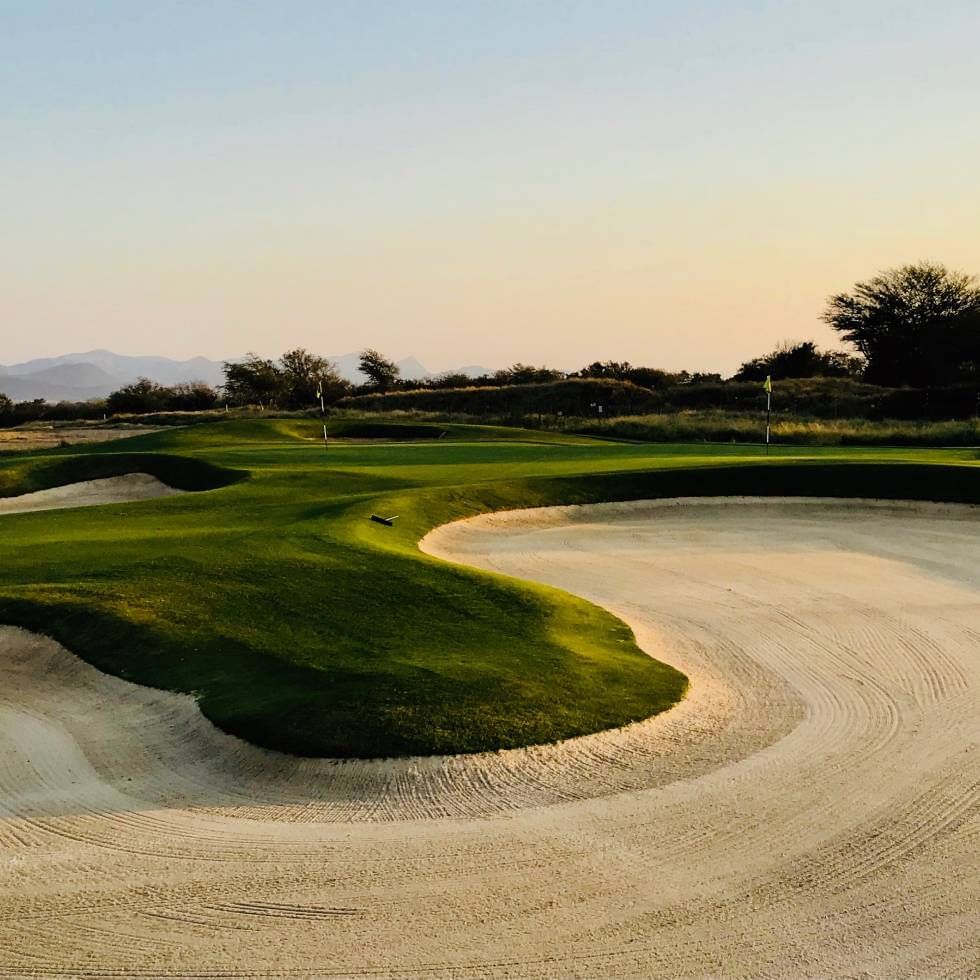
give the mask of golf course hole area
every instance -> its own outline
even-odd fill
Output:
[[[101,673],[50,640],[10,627],[0,631],[0,972],[13,975],[324,975],[503,975],[510,977],[767,975],[975,976],[980,877],[980,535],[975,507],[813,500],[713,500],[561,508],[490,515],[443,527],[423,542],[430,553],[562,587],[606,606],[632,624],[641,646],[683,669],[692,682],[687,699],[647,722],[551,746],[478,755],[371,762],[299,759],[253,747],[210,726],[189,697],[143,688]]]

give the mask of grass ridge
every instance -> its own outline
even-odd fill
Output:
[[[160,453],[124,451],[54,456],[26,456],[0,470],[0,497],[8,497],[93,480],[139,473],[153,476],[172,487],[187,491],[201,491],[219,489],[247,478],[247,471],[219,466],[204,460],[186,456]]]

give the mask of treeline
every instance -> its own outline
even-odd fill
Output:
[[[94,399],[82,402],[62,401],[54,404],[39,398],[15,403],[0,392],[0,427],[10,427],[31,422],[58,421],[93,421],[117,415],[144,414],[159,412],[200,412],[218,407],[219,393],[212,387],[202,382],[191,382],[165,386],[144,377],[113,392],[106,399]]]
[[[595,361],[577,371],[568,372],[541,366],[516,363],[510,367],[479,376],[450,373],[439,375],[422,381],[408,382],[398,381],[387,389],[412,390],[416,389],[439,390],[470,387],[482,388],[512,386],[535,385],[566,380],[606,380],[628,382],[639,387],[654,390],[681,383],[690,384],[722,381],[721,374],[709,373],[671,372],[651,367],[635,366],[629,362]]]
[[[656,393],[631,382],[606,379],[571,378],[540,383],[483,386],[471,385],[460,388],[426,387],[403,391],[374,392],[340,400],[339,407],[375,412],[404,411],[521,418],[534,414],[575,416],[633,414],[655,411],[660,403]]]
[[[235,406],[258,406],[262,408],[291,410],[309,408],[323,396],[324,403],[332,403],[351,393],[354,387],[341,378],[332,362],[300,347],[286,352],[276,360],[262,358],[252,352],[239,361],[224,362],[225,383],[217,389],[201,382],[164,386],[144,378],[111,393],[105,403],[109,414],[142,414],[159,412],[206,411],[221,405]]]
[[[106,413],[105,400],[93,400],[81,402],[65,401],[54,403],[39,399],[15,402],[0,391],[0,427],[11,427],[31,422],[71,420],[101,420]]]
[[[817,417],[910,418],[969,418],[977,412],[980,377],[980,289],[975,278],[925,261],[884,272],[829,299],[822,318],[857,352],[825,351],[809,340],[783,344],[769,353],[744,362],[728,381],[714,373],[674,372],[617,361],[597,361],[571,372],[521,363],[478,377],[450,373],[420,381],[402,379],[397,365],[374,348],[363,351],[358,365],[365,381],[357,386],[342,378],[331,361],[298,347],[273,360],[253,354],[224,364],[225,383],[217,390],[199,381],[167,387],[144,378],[121,388],[102,402],[49,406],[42,402],[13,403],[0,394],[0,425],[45,418],[96,418],[103,412],[111,415],[203,411],[219,406],[252,406],[275,410],[302,410],[336,404],[373,411],[410,410],[519,417],[536,414],[602,416],[708,408],[750,409],[759,398],[759,384],[767,377],[780,384],[778,406]],[[787,379],[809,379],[823,384],[785,386]]]
[[[256,405],[266,408],[297,409],[312,407],[322,397],[325,404],[332,404],[353,391],[353,386],[340,376],[335,366],[329,361],[302,348],[297,348],[283,354],[278,360],[265,359],[251,353],[241,360],[224,364],[225,383],[222,388],[222,398],[230,405]]]
[[[770,353],[743,363],[733,377],[733,381],[763,381],[768,377],[778,381],[788,378],[864,378],[865,364],[863,359],[843,351],[821,351],[813,340],[793,343],[786,342]]]
[[[980,289],[975,278],[934,263],[924,262],[882,272],[870,280],[857,283],[852,291],[830,297],[822,317],[856,352],[824,351],[812,340],[784,343],[769,353],[744,362],[729,381],[724,397],[715,386],[723,384],[720,374],[672,372],[615,361],[595,362],[571,373],[523,363],[477,378],[452,373],[411,385],[401,382],[394,366],[372,386],[370,405],[378,401],[376,396],[410,388],[422,391],[501,388],[531,385],[542,386],[570,380],[592,379],[622,382],[655,392],[686,386],[700,389],[700,398],[713,398],[715,406],[741,397],[737,383],[806,378],[851,379],[882,387],[949,391],[948,399],[960,406],[958,391],[980,383]],[[458,395],[453,400],[464,403],[478,402],[490,396]],[[890,397],[891,401],[910,405],[918,403],[916,395]],[[578,404],[580,388],[565,389],[572,404]],[[421,394],[416,401],[434,404],[443,400]],[[878,402],[887,403],[890,396],[877,395]],[[522,399],[534,403],[534,395]]]
[[[106,412],[111,415],[143,413],[165,411],[204,411],[216,407],[219,394],[210,386],[202,382],[182,383],[167,387],[143,377],[131,384],[126,385],[111,393],[105,401]]]
[[[718,409],[734,412],[757,412],[765,406],[765,393],[756,381],[681,382],[654,389],[644,388],[625,380],[569,378],[557,381],[519,385],[443,389],[427,388],[360,395],[340,400],[338,407],[350,410],[376,412],[415,412],[470,416],[533,423],[535,416],[605,419],[623,416],[678,413]],[[826,419],[857,418],[874,420],[969,419],[978,413],[977,385],[969,384],[939,388],[885,388],[846,378],[783,379],[777,386],[774,404],[776,414]]]
[[[292,410],[309,408],[323,396],[324,404],[332,404],[355,391],[355,387],[341,377],[332,363],[301,348],[285,352],[278,360],[263,359],[252,353],[241,360],[224,363],[225,383],[217,388],[200,381],[164,385],[147,378],[141,378],[114,391],[105,399],[95,399],[85,402],[63,402],[53,405],[41,399],[16,403],[0,392],[0,426],[11,426],[30,422],[52,420],[92,420],[108,416],[209,411],[224,406]]]

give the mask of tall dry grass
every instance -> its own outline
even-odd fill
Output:
[[[773,442],[801,445],[980,446],[980,420],[919,421],[849,419],[817,419],[797,417],[774,417],[772,424]],[[564,424],[565,430],[583,434],[646,441],[681,442],[760,442],[764,441],[765,419],[762,413],[750,415],[716,411],[688,411],[669,414],[626,416],[605,421],[590,419],[568,419]]]

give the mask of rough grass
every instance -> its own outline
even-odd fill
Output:
[[[776,443],[815,446],[973,446],[980,445],[980,420],[948,421],[912,421],[852,419],[810,419],[773,415],[772,438]],[[570,419],[565,424],[566,430],[589,435],[659,442],[703,441],[757,443],[764,439],[765,418],[763,413],[742,414],[720,411],[684,411],[672,414],[629,416],[602,421],[596,420]]]
[[[528,427],[540,435],[548,431],[569,436],[577,434],[595,438],[664,443],[691,443],[695,442],[738,443],[758,447],[764,443],[765,408],[748,412],[717,409],[670,410],[655,414],[627,415],[609,418],[558,416],[546,413],[515,417],[489,417],[450,413],[407,411],[392,411],[383,416],[388,422],[404,424],[439,423],[445,426],[477,422],[498,427]],[[925,447],[980,447],[980,419],[935,421],[875,420],[860,418],[817,418],[780,411],[772,413],[772,435],[774,445],[795,448],[810,446]],[[344,418],[343,410],[335,412],[335,418]]]
[[[433,525],[498,508],[706,493],[806,493],[980,500],[976,451],[783,449],[767,463],[755,447],[615,444],[567,434],[453,425],[432,433],[371,430],[371,441],[333,442],[324,450],[320,421],[284,419],[194,426],[101,445],[0,460],[0,487],[8,493],[138,469],[194,490],[221,485],[221,489],[151,502],[0,517],[0,620],[48,633],[100,668],[142,683],[195,694],[205,714],[222,727],[261,745],[307,755],[362,757],[488,750],[557,740],[645,718],[677,702],[686,684],[680,673],[643,655],[623,623],[595,606],[555,590],[448,565],[418,553],[416,542]],[[370,513],[400,514],[393,529],[369,522]],[[342,437],[349,419],[334,422],[333,438]]]

